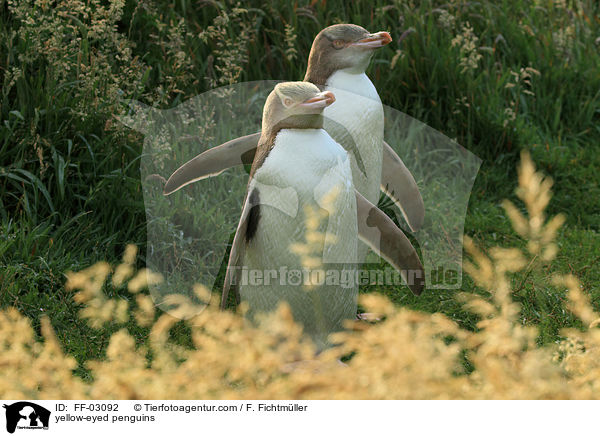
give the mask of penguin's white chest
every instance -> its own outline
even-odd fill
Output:
[[[328,80],[326,84],[326,89],[332,91],[336,97],[336,102],[324,110],[324,126],[328,133],[350,153],[355,187],[362,194],[370,201],[376,204],[379,196],[383,147],[383,137],[384,123],[383,108],[378,94],[373,84],[365,74],[352,74],[342,70],[334,73]],[[360,160],[350,151],[354,145],[360,156]]]
[[[347,152],[322,129],[284,129],[277,135],[274,146],[261,167],[257,170],[248,190],[258,189],[261,206],[259,225],[254,246],[249,246],[247,251],[256,253],[255,261],[266,264],[299,264],[298,256],[289,250],[291,244],[304,242],[306,236],[306,205],[316,210],[325,208],[329,215],[319,227],[334,237],[330,241],[323,244],[322,253],[317,254],[326,262],[355,262],[355,248],[357,237],[356,210],[352,172]]]

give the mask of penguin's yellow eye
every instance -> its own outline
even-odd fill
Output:
[[[293,100],[289,98],[285,98],[283,101],[283,102],[286,107],[290,107],[293,103]]]
[[[345,45],[345,41],[343,40],[334,40],[333,43],[333,47],[336,49],[340,49],[344,47]]]

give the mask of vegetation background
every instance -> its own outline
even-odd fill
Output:
[[[145,219],[138,165],[144,137],[115,121],[126,99],[133,98],[162,109],[173,108],[186,99],[214,87],[245,81],[267,79],[302,80],[312,39],[323,27],[340,22],[357,23],[372,31],[388,30],[396,41],[409,29],[410,36],[377,52],[368,73],[380,93],[383,103],[415,117],[457,141],[484,160],[470,199],[465,231],[479,246],[511,245],[523,250],[532,248],[511,225],[501,204],[503,198],[515,201],[516,167],[522,150],[528,150],[537,166],[554,180],[554,197],[546,212],[565,216],[565,222],[557,234],[558,255],[550,265],[535,253],[527,264],[510,276],[510,299],[520,306],[512,322],[536,328],[535,345],[563,344],[565,327],[583,327],[566,305],[567,288],[554,285],[552,274],[569,274],[578,279],[593,308],[600,309],[600,6],[594,1],[561,0],[445,1],[250,1],[202,1],[0,0],[0,308],[15,308],[31,321],[34,340],[41,338],[44,326],[42,315],[49,315],[60,348],[75,359],[74,374],[90,380],[90,368],[84,362],[105,357],[110,337],[124,325],[111,322],[95,328],[77,314],[86,298],[75,301],[65,286],[65,271],[81,270],[103,260],[117,264],[128,243],[135,243],[144,254]],[[467,310],[455,291],[429,292],[417,299],[404,288],[378,287],[362,291],[384,293],[398,306],[441,315],[466,331],[477,333],[482,314]],[[482,282],[466,277],[462,289],[493,303],[495,293]],[[124,323],[138,346],[147,343],[149,330],[131,319]],[[190,346],[189,327],[180,322],[170,332],[173,342]],[[127,288],[106,287],[107,295],[121,301],[134,301]],[[461,361],[466,371],[472,371],[474,360],[466,357]],[[140,255],[136,265],[143,268],[144,258]]]

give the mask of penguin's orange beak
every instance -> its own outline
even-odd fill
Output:
[[[391,36],[388,32],[382,31],[370,35],[366,38],[362,39],[351,44],[351,45],[360,47],[369,48],[378,48],[387,45],[393,40]]]
[[[328,106],[335,102],[335,97],[333,93],[329,91],[325,91],[312,98],[307,100],[300,104],[300,106],[312,108],[323,108]]]

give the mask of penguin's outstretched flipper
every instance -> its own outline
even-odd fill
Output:
[[[388,144],[384,141],[383,153],[381,183],[381,189],[387,196],[391,198],[402,213],[403,216],[412,231],[416,231],[420,229],[423,224],[425,212],[423,200],[414,178],[401,159]]]
[[[425,275],[422,263],[410,241],[406,236],[387,215],[355,190],[356,197],[359,238],[397,270],[401,273],[408,286],[415,295],[420,295],[425,287]]]
[[[205,151],[181,166],[170,176],[164,188],[164,194],[168,195],[187,185],[205,178],[217,175],[227,169],[237,165],[246,164],[252,164],[261,133],[259,132],[254,134],[243,136],[229,141]]]

